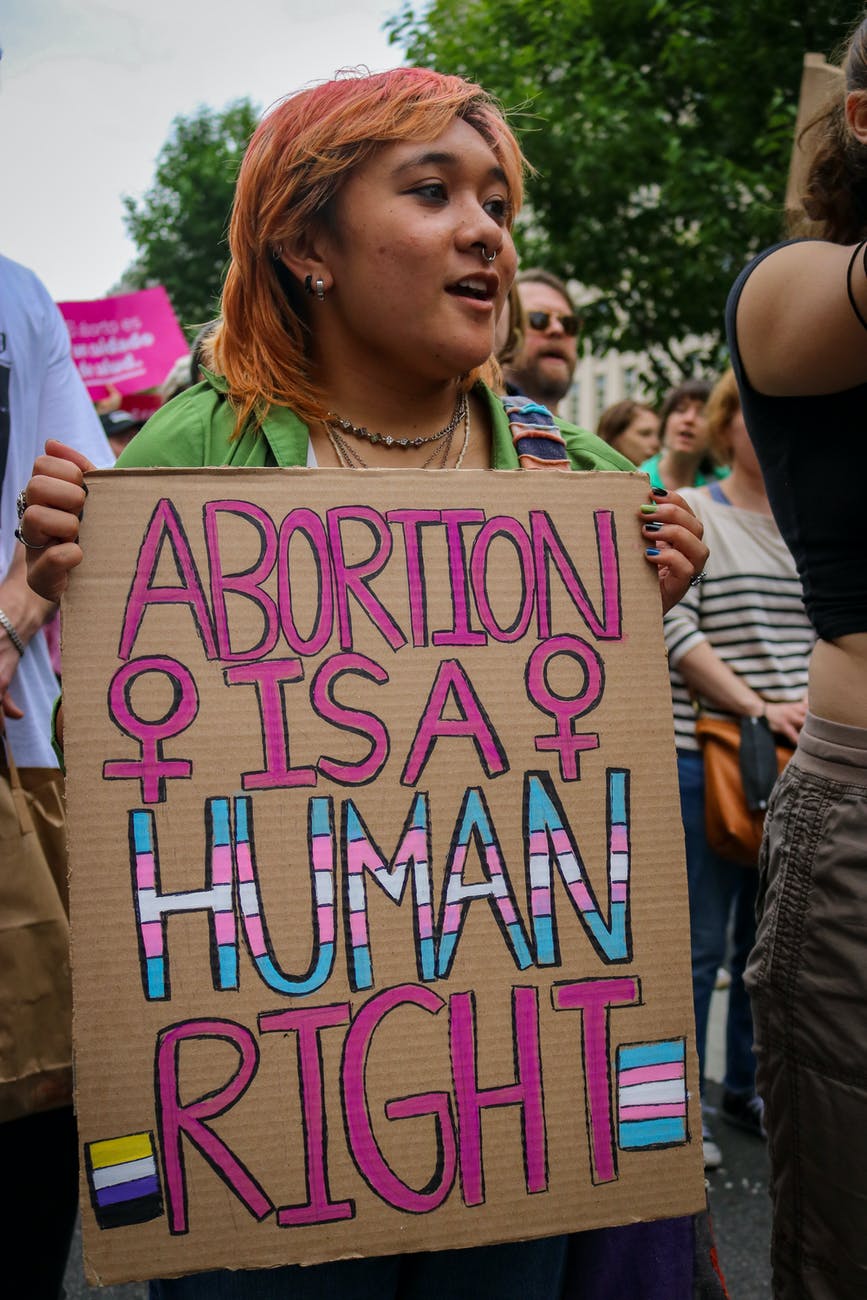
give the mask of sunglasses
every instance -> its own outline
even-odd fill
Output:
[[[532,329],[539,331],[547,330],[552,319],[558,320],[565,334],[569,336],[577,336],[581,323],[579,317],[574,314],[535,310],[527,312],[527,322]]]

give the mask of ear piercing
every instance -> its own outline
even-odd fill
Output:
[[[325,297],[325,286],[322,277],[317,278],[314,285],[312,275],[308,274],[305,278],[304,283],[304,288],[306,293],[311,296],[315,294],[317,300],[324,301]]]

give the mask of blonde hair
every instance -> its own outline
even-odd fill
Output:
[[[732,462],[732,452],[728,432],[729,426],[741,407],[739,392],[733,370],[728,368],[712,390],[705,407],[704,414],[708,428],[710,449],[716,461],[723,465],[730,466]]]
[[[265,117],[250,141],[238,177],[229,233],[231,258],[222,298],[222,319],[211,342],[210,362],[225,378],[236,413],[236,436],[251,418],[260,425],[271,405],[289,407],[308,423],[326,415],[326,402],[311,373],[309,344],[311,324],[303,288],[279,258],[279,249],[315,227],[334,229],[336,199],[345,178],[384,145],[405,140],[437,138],[458,117],[475,128],[495,154],[509,185],[512,216],[519,210],[522,201],[524,158],[498,104],[477,84],[422,68],[400,68],[374,75],[347,74],[286,99]],[[480,368],[463,379],[467,387],[486,369]]]

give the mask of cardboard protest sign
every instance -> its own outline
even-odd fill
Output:
[[[93,401],[106,396],[106,385],[111,382],[123,394],[139,393],[162,384],[177,358],[190,350],[175,316],[165,288],[158,286],[147,290],[92,301],[62,302],[58,305],[69,330],[73,359]]]
[[[159,1275],[442,1248],[551,1234],[699,1210],[704,1202],[685,883],[669,689],[656,576],[646,563],[636,515],[648,486],[642,475],[219,469],[93,473],[82,531],[85,561],[74,573],[64,610],[64,687],[70,830],[77,1101],[85,1180],[82,1206],[87,1272],[103,1283]]]

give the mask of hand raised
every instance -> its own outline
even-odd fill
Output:
[[[79,524],[87,493],[83,474],[96,467],[78,451],[55,440],[47,440],[44,455],[37,458],[24,494],[26,506],[19,522],[19,537],[27,549],[27,568],[28,582],[32,589],[45,599],[57,602],[66,588],[69,572],[81,562],[82,554],[78,541]]]

